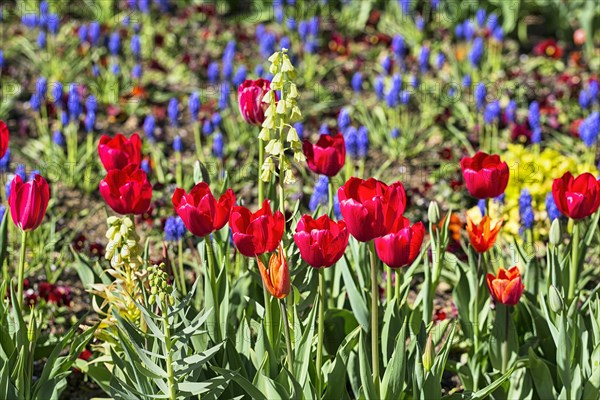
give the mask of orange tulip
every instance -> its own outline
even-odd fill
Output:
[[[518,303],[524,290],[520,272],[517,266],[514,266],[508,270],[500,268],[496,276],[488,273],[486,279],[489,291],[494,300],[505,305],[514,305]]]
[[[471,219],[467,216],[467,230],[470,242],[474,249],[479,253],[484,253],[493,247],[495,243],[503,222],[502,220],[497,221],[492,229],[491,226],[491,219],[485,215],[478,225],[475,225]]]
[[[276,253],[272,254],[269,263],[269,268],[267,270],[261,260],[257,256],[257,262],[264,285],[271,294],[279,299],[286,297],[290,291],[290,278],[289,271],[283,248],[280,243]]]

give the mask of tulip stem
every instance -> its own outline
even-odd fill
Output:
[[[287,354],[288,367],[291,374],[293,375],[294,355],[292,347],[288,315],[284,299],[280,299],[280,307],[284,325],[284,334],[286,342]]]
[[[262,139],[259,139],[259,156],[258,154],[259,159],[257,175],[258,177],[258,199],[259,205],[263,205],[262,204],[264,200],[264,183],[261,178],[261,169],[264,162],[264,143]]]
[[[270,300],[270,294],[269,294],[266,286],[263,281],[262,289],[263,287],[264,305],[265,310],[264,315],[263,323],[264,323],[267,335],[267,341],[272,344],[273,343],[272,322],[272,318]],[[258,263],[258,258],[257,261]]]
[[[18,275],[17,279],[18,289],[17,299],[18,303],[20,309],[22,309],[23,301],[23,291],[25,259],[26,241],[27,235],[27,231],[23,230],[21,238],[20,259],[19,264]]]
[[[207,254],[206,256],[208,261],[209,271],[210,276],[209,276],[211,288],[213,296],[213,311],[215,314],[215,322],[216,328],[214,341],[218,343],[222,341],[221,335],[220,314],[220,309],[219,298],[217,290],[216,273],[214,257],[214,251],[210,235],[206,235],[204,240],[206,245]]]
[[[183,252],[182,239],[178,239],[178,261],[180,284],[181,288],[180,288],[183,295],[185,296],[187,295],[187,291],[185,279],[183,260]]]
[[[323,353],[324,331],[325,298],[325,279],[323,267],[318,269],[319,283],[318,301],[319,303],[318,330],[317,356],[316,361],[316,369],[318,385],[317,389],[318,397],[322,393],[324,381],[322,378],[322,361]]]
[[[328,182],[328,194],[329,208],[328,213],[329,211],[329,215],[332,219],[334,216],[334,205],[333,190],[333,186],[332,177],[329,177]]]
[[[505,314],[505,327],[501,353],[502,357],[502,369],[501,371],[503,375],[507,371],[508,365],[509,356],[508,347],[509,325],[510,311],[509,306],[502,305],[503,311]]]
[[[176,151],[175,153],[176,161],[176,179],[177,187],[183,187],[183,179],[182,160],[182,156],[180,151]]]
[[[386,269],[386,301],[388,305],[391,302],[392,298],[392,274],[393,272],[391,268]]]
[[[203,151],[201,141],[200,125],[196,120],[193,124],[193,130],[195,142],[196,152],[198,160],[202,163],[204,162],[203,157]]]
[[[482,253],[478,253],[478,259],[475,272],[473,275],[474,285],[473,289],[474,293],[473,293],[475,301],[474,302],[475,306],[473,312],[473,337],[474,353],[477,354],[479,350],[479,292],[479,274],[481,270],[482,258]]]
[[[568,299],[569,303],[573,300],[575,296],[576,282],[578,274],[579,254],[579,243],[580,239],[579,230],[579,223],[576,221],[574,221],[573,227],[571,257],[571,265],[569,271],[569,284]]]
[[[402,274],[402,269],[396,269],[394,273],[395,273],[395,296],[399,309],[401,309],[402,305],[400,301],[400,286],[402,279],[401,272]]]
[[[379,397],[380,390],[379,388],[380,384],[379,367],[379,343],[378,320],[378,305],[379,289],[377,277],[377,266],[374,241],[370,241],[369,244],[371,268],[371,337],[372,365],[373,381],[375,388],[377,397]]]
[[[280,156],[279,169],[279,173],[280,195],[280,210],[285,219],[285,193],[284,164],[284,160],[285,154],[282,152]]]

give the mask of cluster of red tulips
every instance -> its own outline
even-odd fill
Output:
[[[99,190],[106,203],[116,212],[123,215],[132,214],[138,215],[146,212],[150,206],[152,195],[152,187],[145,172],[140,167],[142,157],[141,140],[138,134],[134,134],[127,140],[122,134],[118,134],[113,138],[103,134],[98,145],[98,153],[101,161],[107,173],[106,177],[99,183]]]
[[[600,205],[600,183],[591,173],[584,173],[575,178],[570,172],[566,172],[562,177],[554,180],[551,193],[560,212],[575,221],[589,217],[597,211]],[[509,179],[509,170],[506,162],[501,162],[499,156],[479,152],[473,157],[466,157],[461,160],[461,166],[467,189],[472,196],[478,199],[488,199],[496,197],[504,193]],[[508,305],[513,305],[517,303],[524,290],[519,270],[516,266],[507,271],[501,268],[496,277],[490,274],[487,278],[487,283],[491,294],[495,301]],[[491,249],[494,245],[502,224],[501,219],[492,227],[490,218],[486,215],[477,226],[468,218],[467,230],[471,244],[478,253],[484,253]]]

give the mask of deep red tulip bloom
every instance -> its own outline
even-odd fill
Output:
[[[0,158],[4,157],[5,154],[8,149],[9,141],[9,131],[7,126],[5,122],[1,120],[0,121]]]
[[[261,126],[265,119],[264,112],[267,108],[267,104],[263,102],[264,95],[270,90],[270,81],[263,79],[259,79],[257,80],[245,80],[238,88],[238,102],[240,113],[246,122],[253,125]]]
[[[393,222],[398,215],[402,215],[406,206],[406,195],[402,183],[397,182],[389,186],[382,182],[373,178],[365,180],[352,176],[338,191],[338,197],[340,204],[340,210],[344,218],[347,228],[351,235],[361,242],[367,242],[388,233],[386,226]]]
[[[325,268],[334,265],[343,255],[348,244],[349,234],[344,221],[335,222],[326,215],[324,215],[315,220],[309,215],[303,215],[297,225],[294,240],[300,252],[301,258],[314,268]]]
[[[487,285],[492,298],[497,302],[507,305],[513,306],[518,303],[524,290],[524,286],[522,282],[521,275],[518,267],[514,266],[508,270],[500,268],[496,276],[492,274],[488,273],[486,277]]]
[[[261,209],[254,213],[242,206],[234,206],[229,219],[229,225],[233,232],[232,239],[237,249],[245,256],[252,257],[275,250],[282,239],[285,223],[283,214],[279,211],[273,213],[271,209],[269,200],[265,200]]]
[[[122,169],[131,164],[140,165],[142,158],[142,143],[139,135],[135,132],[128,140],[121,133],[117,133],[114,138],[103,134],[98,145],[98,153],[104,168],[108,171],[115,169]]]
[[[102,196],[108,205],[116,212],[123,215],[130,214],[135,214],[137,215],[145,213],[149,208],[152,196],[152,187],[148,180],[145,172],[132,163],[123,169],[118,169],[110,170],[105,178],[100,182],[99,189]]]
[[[41,224],[46,212],[50,196],[50,190],[47,181],[41,176],[36,174],[35,177],[27,182],[24,182],[20,176],[16,175],[11,184],[10,195],[8,201],[13,222],[17,226],[24,231],[30,231],[34,230]]]
[[[172,197],[172,202],[176,212],[182,220],[189,231],[193,234],[199,237],[203,237],[213,232],[222,228],[227,223],[233,206],[235,202],[235,196],[232,189],[228,189],[217,201],[213,195],[208,184],[204,182],[200,182],[191,189],[187,194],[184,189],[177,188]]]
[[[379,238],[375,239],[375,245],[376,251],[380,259],[391,268],[395,269],[411,265],[419,254],[425,234],[425,228],[421,221],[411,226],[410,221],[405,217],[399,215],[392,225],[388,234]]]
[[[336,175],[344,165],[346,157],[346,148],[343,135],[339,133],[335,135],[322,134],[316,144],[313,144],[308,141],[304,141],[303,146],[303,151],[306,157],[308,166],[313,172],[331,177]]]
[[[499,155],[489,155],[483,152],[477,152],[474,157],[463,157],[460,162],[466,186],[470,194],[474,197],[480,199],[494,198],[504,193],[509,179],[509,170],[506,162],[501,162]]]
[[[566,172],[562,177],[554,180],[552,188],[553,197],[559,211],[563,214],[575,220],[583,219],[591,215],[597,211],[600,205],[600,184],[592,174],[588,173],[584,173],[575,178],[570,172]]]

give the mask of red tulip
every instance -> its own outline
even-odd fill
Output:
[[[9,131],[7,126],[5,122],[1,120],[0,121],[0,158],[4,157],[8,148],[9,140]]]
[[[515,266],[507,270],[500,268],[496,277],[492,274],[488,273],[486,277],[487,285],[491,295],[494,300],[505,305],[517,305],[524,290],[524,286],[522,282],[521,275],[518,267]]]
[[[152,187],[147,178],[146,173],[132,163],[123,169],[116,169],[110,170],[105,178],[100,182],[99,189],[101,194],[108,205],[116,212],[120,214],[142,214],[146,212],[150,205],[152,194]]]
[[[238,88],[238,103],[240,112],[245,121],[252,125],[261,126],[265,119],[264,112],[267,108],[267,104],[263,102],[264,95],[270,90],[270,81],[263,79],[259,79],[257,80],[245,80]]]
[[[565,215],[575,220],[586,218],[596,212],[600,205],[600,184],[591,173],[584,173],[575,178],[570,172],[566,172],[562,177],[554,180],[552,190],[553,197],[559,211]]]
[[[284,217],[280,211],[272,212],[269,200],[265,200],[261,209],[254,213],[242,206],[234,206],[229,219],[229,224],[233,233],[232,239],[237,249],[245,256],[252,257],[268,252],[273,252],[282,239],[285,224]]]
[[[31,231],[36,229],[41,223],[46,212],[50,196],[49,186],[46,180],[41,176],[36,174],[35,177],[27,182],[24,182],[20,176],[16,175],[11,184],[10,195],[8,201],[13,222],[17,226],[24,231]]]
[[[104,168],[108,171],[115,169],[122,169],[131,164],[140,165],[142,158],[142,153],[141,149],[142,145],[139,135],[135,132],[128,140],[121,133],[117,133],[114,138],[104,135],[100,138],[98,146],[98,153]]]
[[[501,162],[499,155],[489,155],[483,152],[477,152],[474,157],[464,157],[460,162],[466,186],[472,196],[479,199],[494,198],[504,193],[509,179],[509,170],[506,162]]]
[[[385,264],[394,269],[411,265],[418,255],[425,235],[425,228],[421,221],[410,227],[410,222],[406,217],[398,216],[386,235],[379,238],[375,239],[375,246],[378,256]]]
[[[268,271],[265,267],[262,261],[257,257],[256,259],[263,282],[268,291],[275,297],[279,299],[285,298],[289,293],[291,289],[289,269],[284,254],[283,248],[280,243],[276,254],[272,254],[269,263]]]
[[[177,188],[172,197],[172,202],[176,212],[182,220],[189,231],[193,234],[199,237],[203,237],[213,232],[222,228],[228,222],[232,207],[235,202],[235,196],[232,190],[228,189],[217,201],[213,195],[208,184],[204,182],[200,182],[192,188],[188,195],[182,188]]]
[[[349,234],[344,221],[335,222],[326,215],[324,215],[315,220],[309,215],[303,215],[298,224],[294,236],[294,240],[300,252],[301,258],[314,268],[330,267],[335,264],[343,255],[348,244]]]
[[[313,172],[331,177],[336,175],[344,165],[346,156],[346,149],[343,135],[340,133],[332,136],[327,134],[322,134],[316,144],[312,144],[308,141],[304,141],[303,146],[303,151],[306,157],[308,166]]]
[[[393,222],[397,216],[403,214],[406,204],[406,195],[402,183],[397,182],[389,186],[384,183],[373,178],[365,180],[353,176],[337,191],[340,204],[340,209],[349,232],[359,241],[365,242],[387,234],[386,226]]]

